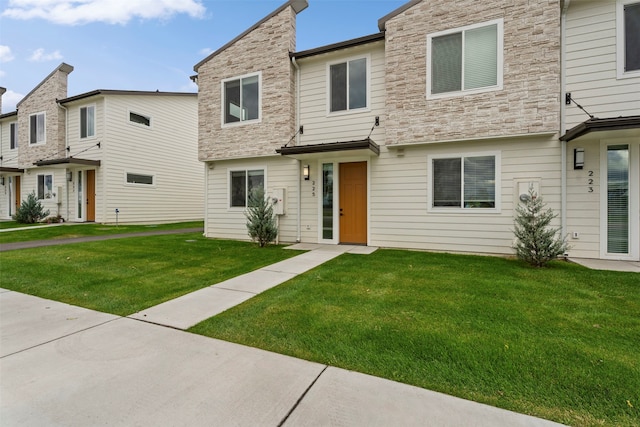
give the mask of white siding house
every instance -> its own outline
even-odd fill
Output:
[[[563,34],[565,103],[562,140],[566,142],[567,163],[566,192],[566,224],[572,247],[572,255],[578,257],[631,260],[640,260],[640,24],[640,0],[593,1],[567,0],[563,12],[564,30]],[[578,164],[573,164],[577,152]]]
[[[638,0],[513,2],[462,0],[456,2],[412,0],[378,20],[380,33],[304,51],[295,51],[295,16],[308,6],[306,1],[290,1],[195,66],[199,88],[199,159],[207,164],[205,234],[210,237],[248,239],[245,224],[246,198],[252,188],[264,188],[278,203],[281,242],[345,243],[454,252],[513,254],[515,209],[531,186],[559,216],[552,224],[570,237],[570,256],[637,259],[638,231],[638,120],[640,97],[639,72],[620,67],[621,31],[619,27],[627,5],[637,5]],[[609,194],[625,192],[603,172],[606,156],[629,155],[628,179],[632,195],[628,207],[628,253],[613,255],[603,250],[603,214],[607,199],[599,189],[604,184],[614,185]],[[252,104],[234,100],[233,86],[256,90],[254,116],[251,112]],[[603,118],[632,117],[611,123],[587,118],[574,101],[589,107],[592,115]],[[585,169],[574,169],[573,148],[584,148]],[[250,46],[255,54],[241,55]]]
[[[58,215],[66,221],[112,223],[147,223],[172,222],[202,219],[204,207],[204,168],[197,158],[197,93],[183,93],[98,90],[70,97],[66,97],[66,77],[74,68],[64,63],[20,102],[15,118],[19,125],[19,141],[14,169],[9,169],[3,164],[2,174],[6,184],[10,178],[13,185],[18,178],[19,187],[11,189],[24,197],[34,191],[52,217]],[[41,119],[44,137],[42,141],[33,141],[32,127]],[[4,197],[0,214],[8,219],[14,212],[5,207],[9,197]],[[13,116],[2,115],[3,151],[6,124]]]

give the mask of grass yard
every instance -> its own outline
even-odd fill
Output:
[[[73,238],[89,236],[96,236],[140,232],[159,230],[170,230],[203,227],[203,221],[195,221],[193,222],[186,222],[151,225],[109,225],[92,223],[55,225],[41,228],[0,232],[0,244],[7,243],[40,240]],[[0,222],[0,230],[5,229],[18,228],[17,222]],[[44,224],[33,224],[31,225],[19,224],[20,227],[25,227],[42,225]]]
[[[566,262],[555,262],[545,269],[533,269],[517,261],[498,258],[389,250],[380,250],[371,255],[344,255],[192,328],[192,332],[386,378],[575,426],[640,426],[640,274],[593,271]]]
[[[199,233],[130,238],[0,252],[0,286],[4,288],[114,314],[125,316],[188,293],[299,254],[299,251],[285,250],[279,246],[260,248],[253,243],[206,239]]]

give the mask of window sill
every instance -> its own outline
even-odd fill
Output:
[[[327,118],[343,116],[349,115],[353,115],[361,113],[370,113],[372,108],[368,107],[363,107],[363,108],[348,110],[329,112],[326,115]]]
[[[440,214],[449,215],[453,214],[468,215],[481,214],[479,215],[494,214],[500,214],[502,209],[494,208],[428,208],[426,213],[433,214]]]
[[[227,123],[222,123],[221,128],[225,129],[226,128],[232,128],[246,126],[254,124],[258,124],[262,121],[260,117],[259,119],[251,120],[247,120],[239,122]]]
[[[503,90],[503,86],[501,83],[500,85],[482,88],[464,91],[449,92],[436,94],[427,94],[427,100],[432,100],[449,98],[462,97],[469,95],[473,95]]]

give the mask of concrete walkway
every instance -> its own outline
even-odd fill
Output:
[[[367,254],[376,250],[372,247],[298,244],[290,247],[308,252],[153,307],[125,318],[0,289],[0,419],[3,426],[170,425],[208,426],[213,425],[256,426],[486,426],[545,427],[559,424],[383,379],[231,343],[187,333],[181,331],[344,253]],[[50,242],[56,244],[124,237],[112,235]],[[138,233],[144,235],[194,231],[199,229]],[[28,248],[39,246],[39,242],[26,242]]]
[[[0,419],[3,426],[84,426],[91,425],[132,426],[136,425],[181,426],[433,426],[550,427],[559,424],[391,381],[261,350],[192,334],[154,324],[98,312],[11,291],[0,289]],[[318,250],[319,256],[300,258],[311,265],[330,252]],[[285,273],[286,265],[275,269],[275,273]]]

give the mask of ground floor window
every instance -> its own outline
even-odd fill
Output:
[[[607,149],[607,252],[613,254],[625,254],[629,253],[629,145],[611,145]]]
[[[264,191],[264,170],[260,169],[253,170],[234,170],[230,172],[230,207],[245,207],[249,206],[249,198],[252,192],[259,189]]]
[[[53,197],[53,176],[48,174],[46,175],[37,175],[37,197],[39,200],[52,199]]]
[[[497,207],[496,199],[497,189],[497,155],[492,155],[444,156],[430,157],[431,174],[431,208],[439,208],[484,209]]]

